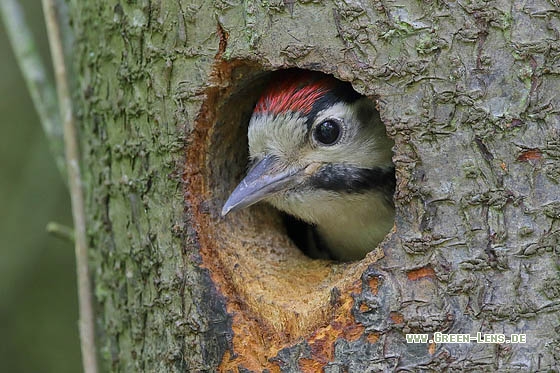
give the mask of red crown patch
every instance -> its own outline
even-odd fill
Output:
[[[295,72],[291,71],[275,80],[282,82],[269,85],[257,103],[254,112],[257,113],[269,113],[278,114],[286,112],[300,112],[307,115],[312,109],[314,103],[330,91],[336,84],[336,80],[332,77],[325,75],[309,72]]]

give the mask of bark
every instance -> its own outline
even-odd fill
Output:
[[[101,354],[108,368],[115,371],[324,371],[328,372],[412,370],[539,371],[560,370],[560,185],[560,119],[560,34],[559,7],[555,1],[403,1],[399,4],[386,1],[151,1],[125,2],[105,1],[71,2],[72,26],[76,36],[75,66],[80,86],[76,94],[80,120],[91,260],[94,275]],[[340,264],[306,258],[288,239],[280,216],[265,205],[221,219],[220,207],[245,170],[247,119],[269,71],[289,67],[319,70],[351,82],[357,90],[377,100],[381,116],[395,142],[394,159],[397,170],[396,226],[379,248],[359,263]],[[525,344],[437,343],[407,344],[405,333],[526,333]]]

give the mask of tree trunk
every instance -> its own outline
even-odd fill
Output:
[[[76,35],[75,66],[78,77],[77,105],[80,119],[91,259],[94,276],[101,354],[108,368],[115,371],[310,371],[343,372],[408,370],[539,371],[560,370],[560,165],[560,95],[560,9],[555,1],[516,2],[504,1],[330,1],[123,1],[71,1],[72,26]],[[243,174],[247,160],[246,124],[260,89],[272,70],[290,67],[318,70],[351,82],[357,90],[377,101],[381,116],[396,144],[393,154],[397,172],[396,225],[381,246],[362,261],[342,264],[306,258],[287,237],[281,216],[270,208],[261,205],[221,219],[220,207]],[[406,343],[406,333],[470,333],[526,334],[526,343]]]

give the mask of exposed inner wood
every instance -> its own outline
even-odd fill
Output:
[[[224,83],[244,78],[251,70],[243,67],[235,71],[225,68],[220,71],[218,88],[210,89],[195,129],[195,142],[189,147],[185,180],[189,180],[186,196],[197,209],[194,213],[204,266],[209,269],[219,292],[226,298],[229,313],[233,315],[234,354],[226,357],[223,364],[233,367],[241,363],[247,368],[261,369],[266,366],[275,369],[266,357],[275,356],[280,349],[305,336],[317,350],[315,355],[328,359],[334,341],[340,334],[349,339],[362,334],[363,330],[355,330],[355,323],[350,312],[353,302],[350,291],[359,281],[359,277],[366,267],[383,256],[380,251],[370,253],[365,260],[355,263],[338,263],[307,258],[289,239],[280,215],[271,207],[259,205],[231,214],[224,218],[220,216],[222,204],[245,172],[247,159],[247,123],[259,90],[257,81],[236,92]],[[223,97],[231,97],[226,102]]]

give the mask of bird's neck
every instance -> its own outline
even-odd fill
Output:
[[[369,193],[352,201],[346,201],[338,206],[335,216],[327,215],[316,221],[317,231],[329,250],[334,259],[345,261],[359,260],[376,247],[384,238],[394,223],[394,210],[379,193]]]
[[[376,191],[371,192],[341,195],[330,195],[325,192],[324,196],[316,193],[312,197],[306,196],[305,200],[299,199],[292,200],[287,204],[285,198],[281,204],[272,203],[277,207],[315,226],[322,242],[326,245],[334,259],[345,261],[361,259],[381,242],[394,223],[394,209],[387,201],[383,193]],[[316,198],[316,201],[309,201],[308,198]]]

